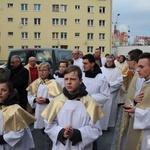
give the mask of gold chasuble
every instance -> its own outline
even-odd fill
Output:
[[[52,97],[56,97],[58,95],[62,92],[62,87],[55,81],[57,80],[52,79],[48,80],[50,79],[41,80],[43,79],[39,78],[36,80],[28,86],[26,90],[30,92],[32,95],[36,97],[37,95],[38,88],[40,84],[44,84],[45,83],[47,87],[49,95]]]
[[[127,94],[126,98],[125,103],[126,106],[131,105],[129,104],[133,103],[133,101],[136,89],[136,82],[139,76],[138,73],[135,73],[130,85],[128,90],[127,93]],[[122,119],[121,123],[120,134],[118,144],[118,150],[122,149],[120,148],[123,136],[124,136],[127,131],[125,130],[127,130],[130,116],[129,113],[123,111]]]
[[[58,96],[50,103],[48,105],[42,113],[41,115],[47,120],[49,124],[52,123],[52,122],[57,115],[59,111],[63,106],[64,104],[68,99],[63,93],[62,94]],[[84,96],[78,99],[82,100],[81,101],[85,106],[88,113],[90,117],[94,124],[95,122],[96,124],[96,121],[104,116],[104,113],[102,109],[98,104],[91,96],[87,95],[85,96]]]
[[[126,150],[140,150],[141,146],[142,139],[143,135],[143,130],[141,130],[133,129],[134,120],[134,116],[133,114],[130,118],[128,131],[126,140],[125,149]],[[141,103],[137,103],[137,105],[135,107],[142,109],[146,109],[146,108],[150,107],[150,83],[144,83],[141,89],[142,92],[144,92],[144,95],[143,99]]]
[[[3,122],[3,127],[5,132],[14,131],[18,131],[25,128],[28,128],[30,124],[34,123],[36,120],[36,118],[28,113],[28,112],[21,108],[19,105],[15,104],[14,105],[6,106],[1,106],[0,109],[2,110]]]

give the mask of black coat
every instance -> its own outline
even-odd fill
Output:
[[[28,85],[29,75],[29,73],[27,69],[26,69],[21,65],[16,68],[11,70],[9,78],[11,82],[12,80],[13,86],[13,88],[16,88],[18,92],[19,100],[19,104],[23,103],[27,103],[27,93],[26,89]]]

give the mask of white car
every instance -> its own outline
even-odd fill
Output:
[[[0,65],[0,68],[6,68],[7,64],[7,62],[2,65]]]

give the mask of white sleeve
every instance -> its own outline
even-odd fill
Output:
[[[102,136],[102,130],[100,124],[100,120],[98,120],[94,125],[92,121],[89,122],[89,124],[78,129],[80,131],[82,139],[82,141],[77,144],[81,144],[82,149],[83,148],[89,145],[89,143],[91,143],[97,139],[101,134]],[[49,123],[45,120],[44,119],[45,125],[45,130],[44,130],[52,140],[55,145],[57,142],[58,135],[60,131],[62,128],[62,127],[58,125],[56,117],[51,124],[47,124]]]
[[[35,108],[36,107],[36,103],[34,103],[34,99],[37,97],[34,97],[29,91],[27,95],[27,96],[29,104],[30,104],[32,108]]]
[[[6,142],[12,147],[14,147],[22,138],[24,134],[24,129],[21,130],[16,132],[12,131],[9,132],[4,134],[3,137]]]
[[[99,89],[99,93],[91,94],[92,97],[98,102],[100,106],[103,106],[104,105],[106,101],[110,99],[110,88],[108,82],[105,80],[101,80],[100,84],[99,82],[100,88]]]
[[[147,107],[144,111],[144,109],[136,108],[135,111],[134,125],[134,129],[150,129],[150,106],[148,109]]]

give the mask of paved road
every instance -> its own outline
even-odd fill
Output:
[[[119,134],[120,125],[121,121],[122,113],[123,108],[120,105],[118,108],[118,115],[116,123],[116,126],[114,128],[110,128],[106,131],[103,131],[103,135],[102,136],[98,138],[97,143],[97,147],[98,149],[96,150],[116,150],[117,143]],[[30,129],[32,130],[33,137],[35,141],[36,148],[31,150],[45,150],[45,137],[43,133],[42,135],[42,132],[38,130],[34,130]]]

